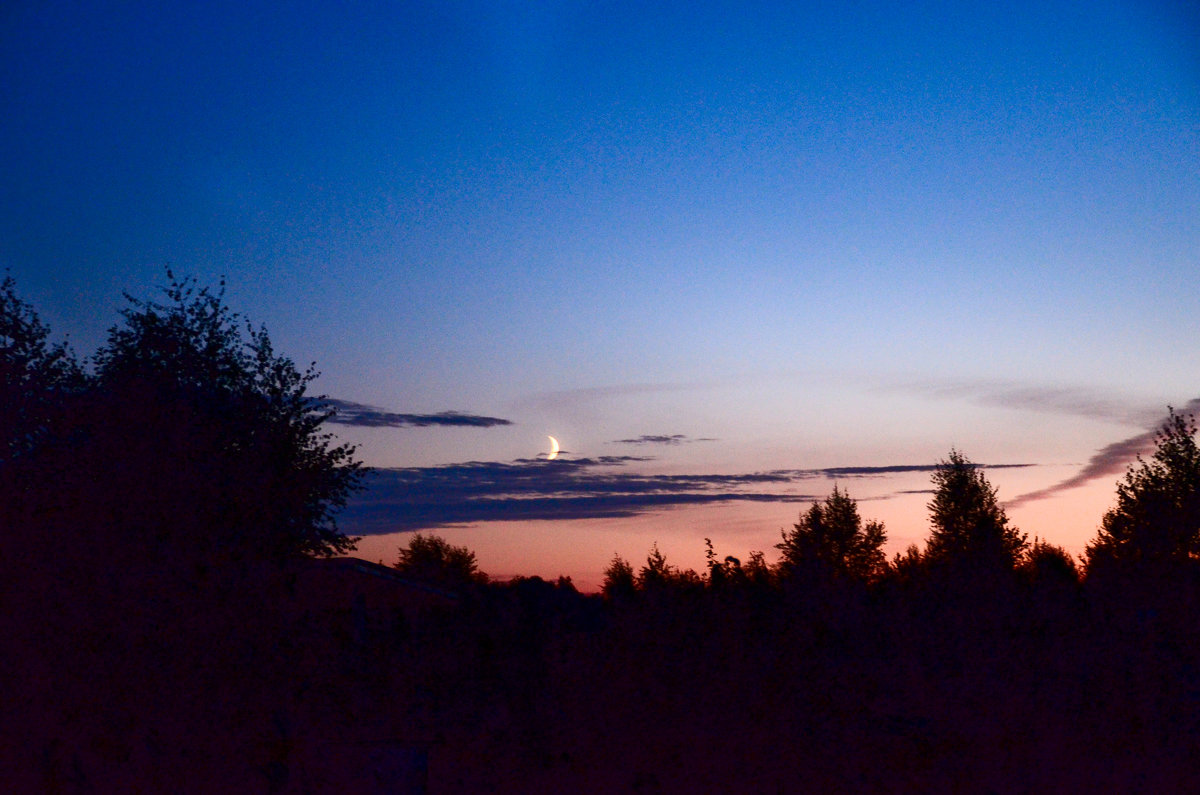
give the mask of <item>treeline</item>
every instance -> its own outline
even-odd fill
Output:
[[[849,792],[1170,792],[1193,790],[1200,780],[1200,574],[1197,557],[1200,462],[1193,419],[1170,411],[1152,455],[1131,465],[1082,560],[1013,526],[982,470],[955,450],[934,471],[928,542],[886,559],[884,526],[862,518],[854,500],[839,487],[809,507],[780,539],[774,563],[758,551],[745,560],[720,555],[708,540],[706,570],[678,569],[654,546],[640,566],[615,555],[599,598],[580,595],[566,580],[487,583],[469,550],[433,536],[416,536],[395,565],[403,572],[455,584],[473,597],[454,616],[450,633],[423,643],[424,659],[437,666],[440,698],[461,718],[446,730],[462,745],[446,790],[468,792],[496,787],[504,791]]]
[[[887,559],[885,527],[862,517],[853,498],[839,487],[805,510],[773,551],[738,560],[709,547],[705,571],[680,570],[654,547],[641,565],[616,556],[606,572],[603,595],[581,595],[567,578],[489,582],[470,550],[429,535],[414,535],[392,566],[351,579],[306,565],[352,547],[333,520],[359,478],[352,451],[321,430],[331,410],[306,392],[315,375],[274,352],[266,335],[226,308],[221,294],[172,277],[161,301],[132,300],[102,348],[84,362],[57,343],[9,278],[0,283],[0,776],[9,791],[382,792],[901,792],[1190,791],[1200,779],[1200,463],[1193,418],[1170,412],[1152,456],[1131,466],[1082,561],[1013,527],[982,470],[956,450],[934,472],[928,542]]]
[[[1104,514],[1098,531],[1079,562],[1063,548],[1022,532],[1013,526],[982,470],[955,449],[932,473],[933,497],[928,506],[931,528],[924,551],[915,544],[888,560],[883,551],[887,538],[882,522],[862,520],[856,501],[837,486],[825,500],[814,502],[777,544],[779,560],[771,565],[762,551],[753,552],[745,563],[733,556],[718,557],[710,540],[706,538],[706,572],[672,567],[655,545],[639,569],[617,553],[604,574],[603,595],[620,600],[647,591],[744,588],[766,590],[836,583],[882,589],[900,584],[953,579],[976,581],[1016,578],[1029,583],[1053,581],[1077,585],[1084,579],[1099,587],[1131,587],[1137,581],[1148,585],[1161,578],[1200,573],[1200,457],[1194,417],[1168,409],[1168,417],[1158,431],[1155,450],[1148,461],[1139,457],[1117,486],[1117,505]]]
[[[455,617],[453,634],[423,646],[454,693],[439,691],[465,718],[448,732],[465,745],[447,789],[466,792],[488,789],[500,775],[507,791],[904,792],[1191,791],[1200,781],[1200,513],[1200,460],[1193,418],[1170,411],[1152,455],[1131,465],[1082,560],[1013,526],[982,470],[955,450],[934,471],[928,542],[886,559],[884,526],[862,518],[854,500],[840,487],[805,510],[776,546],[777,559],[755,551],[744,561],[720,554],[708,540],[706,570],[678,569],[654,546],[639,566],[617,554],[607,569],[601,598],[579,595],[569,582],[522,578],[510,583],[486,583],[469,551],[433,536],[416,536],[395,565],[409,575],[422,571],[475,595]]]

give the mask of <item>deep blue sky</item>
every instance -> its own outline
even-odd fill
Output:
[[[551,432],[578,458],[638,454],[621,468],[673,476],[929,463],[955,444],[976,460],[1039,466],[995,472],[1006,498],[1071,479],[1104,447],[1144,432],[1166,406],[1196,399],[1200,356],[1200,17],[1190,3],[625,3],[207,4],[16,4],[0,14],[0,261],[55,329],[89,354],[116,320],[123,289],[145,297],[163,282],[163,264],[208,282],[228,276],[230,304],[268,326],[279,348],[324,372],[320,388],[338,398],[401,413],[465,412],[510,420],[511,425],[345,428],[370,463],[400,467],[511,461],[542,451]],[[1116,475],[1108,475],[1088,503],[1033,499],[1017,517],[1027,529],[1078,548],[1095,527]],[[730,527],[730,545],[761,545],[795,514],[795,505],[744,500],[762,520],[688,513],[686,545]],[[919,487],[875,480],[858,488],[899,539],[923,535]],[[618,442],[673,433],[705,442]]]

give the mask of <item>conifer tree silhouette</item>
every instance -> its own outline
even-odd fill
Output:
[[[988,481],[979,466],[971,462],[959,451],[952,449],[947,459],[940,462],[932,477],[935,488],[934,496],[928,505],[932,529],[925,556],[933,562],[990,566],[998,565],[1009,570],[1016,565],[1027,546],[1026,536],[1010,524],[1006,513],[996,498],[996,490]]]

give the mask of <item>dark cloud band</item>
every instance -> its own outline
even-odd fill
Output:
[[[361,427],[422,427],[437,426],[460,427],[477,427],[482,428],[514,424],[507,419],[449,411],[432,414],[416,414],[388,412],[374,407],[343,400],[326,399],[322,402],[335,408],[338,412],[328,421],[337,424]]]
[[[650,444],[677,445],[687,440],[686,436],[682,434],[673,434],[671,435],[644,435],[634,438],[615,440],[609,443],[616,444]]]
[[[382,468],[369,472],[366,489],[340,514],[339,523],[347,533],[366,535],[490,521],[538,520],[628,517],[673,506],[731,502],[809,502],[820,497],[798,492],[797,485],[809,480],[833,477],[865,477],[932,471],[937,464],[870,467],[845,467],[730,474],[641,474],[627,470],[628,464],[652,460],[648,457],[623,455],[590,458],[522,459],[511,462],[470,462],[436,467]]]
[[[695,442],[716,441],[716,439],[710,437],[692,438],[682,434],[673,434],[669,435],[644,435],[637,437],[610,441],[609,444],[632,444],[641,445],[645,444],[674,445]]]

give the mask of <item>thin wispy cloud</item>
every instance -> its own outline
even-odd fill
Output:
[[[368,474],[366,491],[357,496],[339,517],[339,523],[351,534],[366,535],[492,521],[573,519],[627,517],[674,506],[730,502],[809,502],[821,497],[801,490],[799,484],[821,478],[875,477],[936,470],[937,464],[829,468],[725,474],[644,474],[631,470],[630,465],[653,460],[644,456],[622,455],[589,458],[521,459],[510,462],[470,462],[443,466],[375,469]]]
[[[1035,385],[1001,380],[892,379],[882,388],[946,399],[963,400],[1000,408],[1036,411],[1136,426],[1146,429],[1107,445],[1095,452],[1076,474],[1050,486],[1023,494],[1005,502],[1006,507],[1017,507],[1079,487],[1099,478],[1120,476],[1136,457],[1153,449],[1158,428],[1163,420],[1161,406],[1084,387]],[[1200,412],[1200,399],[1193,399],[1182,408],[1183,413]]]
[[[845,477],[866,477],[919,472],[932,472],[938,468],[940,464],[921,464],[919,465],[859,466],[855,467],[834,467],[811,470],[792,470],[798,472],[813,473],[813,477],[819,475],[832,478]],[[978,469],[1003,469],[1032,467],[1037,464],[1023,463],[1017,464],[974,464]]]
[[[484,428],[498,426],[513,425],[512,421],[501,418],[450,411],[428,414],[401,413],[391,412],[376,407],[338,399],[326,399],[321,402],[335,407],[337,412],[328,422],[348,426],[381,428],[420,427],[438,426],[451,427],[469,427]]]
[[[608,443],[612,444],[648,444],[671,445],[679,445],[688,438],[684,435],[680,434],[675,434],[671,435],[643,435],[639,437],[617,440]]]
[[[1154,447],[1162,417],[1154,428],[1107,445],[1093,454],[1077,474],[1051,486],[1020,495],[1005,503],[1005,507],[1018,507],[1025,504],[1054,496],[1062,492],[1082,486],[1096,479],[1104,477],[1119,477],[1138,456],[1150,452]],[[1200,411],[1200,399],[1194,399],[1184,406],[1181,413],[1192,413]]]
[[[673,446],[686,443],[716,441],[716,439],[709,437],[692,438],[682,434],[672,434],[670,435],[642,435],[638,437],[616,440],[607,443],[612,444],[645,445],[664,445]]]
[[[1143,427],[1155,421],[1161,412],[1161,408],[1142,401],[1098,391],[1089,387],[1041,385],[994,379],[894,379],[885,383],[885,389],[925,395],[942,399],[962,400],[993,407],[1072,416]]]

